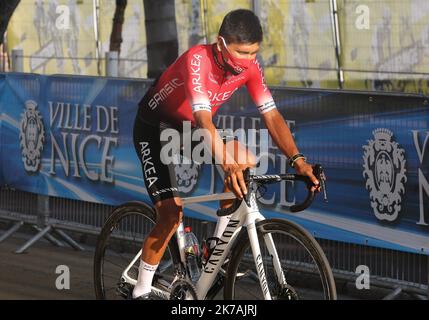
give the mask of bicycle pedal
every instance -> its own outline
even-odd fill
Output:
[[[117,295],[123,297],[124,299],[128,299],[132,293],[132,291],[133,287],[130,284],[126,283],[119,283],[117,289],[116,287],[116,291]]]

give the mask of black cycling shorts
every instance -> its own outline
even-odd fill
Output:
[[[151,117],[146,117],[140,110],[134,122],[133,139],[135,149],[142,166],[142,170],[146,188],[151,199],[154,204],[158,201],[180,196],[176,178],[175,168],[175,164],[166,164],[161,161],[161,148],[167,142],[161,142],[160,137],[162,130],[170,127],[169,125]],[[236,140],[236,138],[226,133],[221,133],[224,143],[230,140]],[[191,145],[191,151],[199,143],[205,143],[203,142],[193,141]]]

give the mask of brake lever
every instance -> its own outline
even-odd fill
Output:
[[[321,190],[323,194],[323,201],[326,203],[328,203],[327,193],[326,186],[326,178],[323,167],[319,164],[317,164],[313,166],[313,172],[316,177],[319,181]]]
[[[250,179],[250,168],[248,167],[244,170],[243,175],[243,176],[246,186],[246,187],[248,190],[247,194],[244,197],[244,199],[247,205],[250,206],[250,195],[251,193],[249,189],[252,187]]]

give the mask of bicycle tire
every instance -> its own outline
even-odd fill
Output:
[[[337,298],[335,282],[329,263],[322,249],[318,243],[310,233],[300,226],[290,221],[281,219],[269,219],[258,222],[256,226],[262,254],[263,235],[268,234],[275,235],[273,234],[288,235],[302,245],[303,247],[313,259],[314,263],[317,267],[321,283],[319,290],[322,289],[324,299],[333,300]],[[232,258],[228,266],[225,282],[224,294],[224,298],[228,300],[235,300],[239,294],[244,296],[248,289],[252,296],[238,297],[238,299],[263,299],[262,291],[258,279],[253,279],[253,291],[250,291],[250,287],[243,290],[238,286],[247,287],[248,283],[244,285],[236,284],[236,276],[240,263],[245,260],[243,257],[246,250],[250,250],[250,243],[247,232],[244,228],[238,238],[231,254]],[[285,245],[281,248],[282,252],[279,252],[276,243],[277,252],[282,262],[282,270],[283,268],[283,261],[286,261],[284,252],[291,249]],[[267,276],[268,283],[268,276],[274,277],[275,272],[270,272],[265,265],[265,272]],[[246,264],[255,266],[252,255],[252,260]],[[276,294],[269,288],[271,294],[276,299]],[[259,287],[259,298],[255,292]],[[255,272],[253,272],[253,278],[255,278]],[[274,286],[280,286],[280,284],[274,284]],[[247,263],[242,262],[243,266]],[[288,275],[285,280],[288,281]],[[289,270],[289,274],[293,273]],[[252,270],[248,273],[252,274]],[[304,280],[309,282],[309,279]],[[278,295],[279,300],[281,295]],[[300,296],[297,293],[296,297]]]
[[[96,299],[106,299],[106,294],[104,268],[104,264],[106,248],[111,238],[113,239],[112,234],[115,230],[125,218],[134,216],[134,221],[141,221],[146,220],[154,225],[156,220],[156,212],[153,207],[150,206],[143,202],[129,202],[114,209],[104,224],[97,241],[94,257],[93,269],[93,276],[95,293]],[[169,243],[166,252],[169,251],[172,260],[173,266],[177,271],[176,267],[180,262],[180,255],[175,235],[174,234]],[[142,242],[135,241],[141,246]],[[118,279],[120,279],[121,274],[118,274]],[[135,251],[134,255],[139,252]]]

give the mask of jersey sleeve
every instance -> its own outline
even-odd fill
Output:
[[[206,83],[208,76],[207,78],[208,58],[201,52],[195,52],[189,51],[184,62],[185,66],[182,68],[183,76],[185,83],[185,92],[193,113],[199,111],[203,110],[211,112],[211,106]]]
[[[261,114],[265,113],[272,110],[276,108],[276,106],[271,94],[271,93],[266,84],[265,79],[262,68],[256,59],[251,66],[250,75],[248,80],[246,84],[248,91],[251,97],[258,109]]]

